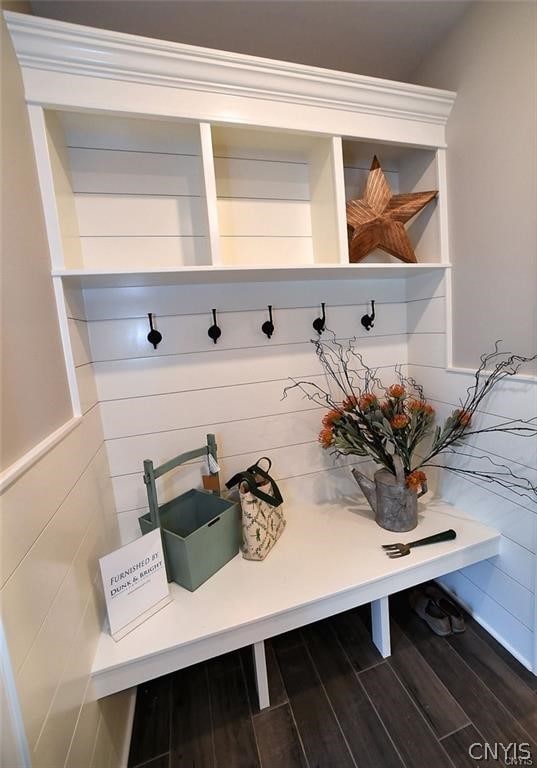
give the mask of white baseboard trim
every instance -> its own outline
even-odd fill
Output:
[[[134,719],[136,700],[137,686],[131,689],[130,694],[124,739],[120,756],[119,768],[127,768]]]
[[[26,453],[23,456],[0,473],[0,493],[2,493],[14,482],[49,451],[62,440],[81,423],[82,417],[78,416],[72,418]]]
[[[531,672],[535,674],[532,662],[523,656],[506,641],[490,624],[474,611],[439,579],[437,581],[444,591],[448,593],[455,603],[459,605],[468,613],[496,640],[518,661]]]

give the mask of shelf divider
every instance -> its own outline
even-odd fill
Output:
[[[314,264],[336,264],[349,263],[345,253],[346,245],[346,234],[342,241],[342,231],[341,208],[344,203],[343,168],[342,161],[341,140],[335,136],[316,140],[313,144],[310,161],[311,214]]]
[[[206,203],[207,221],[209,241],[209,248],[211,256],[211,262],[214,267],[218,267],[222,266],[220,245],[216,185],[213,146],[212,142],[211,127],[209,123],[199,123],[200,130],[201,152]]]
[[[337,239],[339,254],[339,262],[343,265],[349,265],[349,258],[347,228],[345,187],[342,141],[341,137],[332,137],[332,153],[334,180],[334,188],[337,223]]]

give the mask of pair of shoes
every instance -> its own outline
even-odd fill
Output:
[[[437,608],[444,612],[449,618],[452,632],[456,634],[464,632],[465,628],[464,617],[461,611],[455,603],[448,597],[446,593],[434,584],[430,584],[425,587],[424,592],[426,596],[433,600]]]
[[[449,617],[443,610],[439,608],[434,600],[421,591],[416,591],[410,594],[409,599],[410,604],[413,610],[429,627],[436,635],[442,636],[446,636],[452,633],[451,625]]]
[[[412,593],[409,598],[410,604],[415,613],[424,621],[434,633],[440,636],[445,636],[455,633],[461,633],[465,631],[464,617],[459,609],[446,595],[443,591],[434,585],[427,585],[422,592],[418,590]]]

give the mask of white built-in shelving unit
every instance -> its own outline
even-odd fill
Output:
[[[75,416],[84,412],[89,378],[78,360],[73,330],[91,289],[154,288],[198,284],[344,280],[398,280],[436,272],[439,280],[449,268],[445,163],[445,124],[455,96],[450,92],[99,30],[14,13],[5,13],[23,75],[50,250],[51,269]],[[349,264],[345,201],[362,195],[373,155],[378,157],[394,192],[439,189],[438,198],[407,227],[419,263],[405,264],[378,250],[358,264]]]
[[[24,76],[49,236],[53,276],[83,285],[145,284],[294,278],[304,279],[397,277],[449,266],[445,211],[444,126],[455,94],[449,92],[119,34],[14,14],[6,14]],[[377,154],[395,192],[438,188],[440,198],[408,228],[420,264],[404,265],[379,251],[357,266],[348,263],[345,199],[361,196],[373,154]]]
[[[409,227],[419,264],[407,266],[378,250],[360,264],[349,264],[345,201],[362,194],[373,154],[379,153],[394,191],[438,188],[437,150],[378,144],[341,137],[225,125],[53,110],[32,107],[34,134],[44,156],[40,173],[50,198],[53,276],[84,278],[94,286],[99,277],[110,287],[117,278],[119,284],[153,282],[256,280],[274,277],[275,271],[285,280],[287,270],[301,278],[400,276],[448,266],[441,244],[439,206],[435,204]]]

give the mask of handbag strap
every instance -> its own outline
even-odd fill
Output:
[[[267,471],[264,470],[257,465],[255,465],[255,473],[264,478],[267,482],[271,484],[273,495],[271,496],[261,491],[256,483],[256,489],[251,491],[254,495],[273,506],[278,506],[283,502],[283,498],[277,484]]]
[[[261,467],[259,465],[260,461],[265,461],[269,464],[265,471],[266,473],[270,472],[271,467],[273,462],[267,457],[265,456],[260,458],[256,461],[254,465],[248,467],[247,471],[254,474],[257,472],[262,475]]]
[[[229,489],[243,482],[247,485],[249,491],[256,497],[275,507],[279,506],[283,502],[283,498],[279,489],[276,483],[267,472],[256,465],[254,465],[257,474],[264,478],[268,482],[272,485],[273,495],[266,493],[260,489],[253,473],[249,470],[237,473],[224,485]]]

